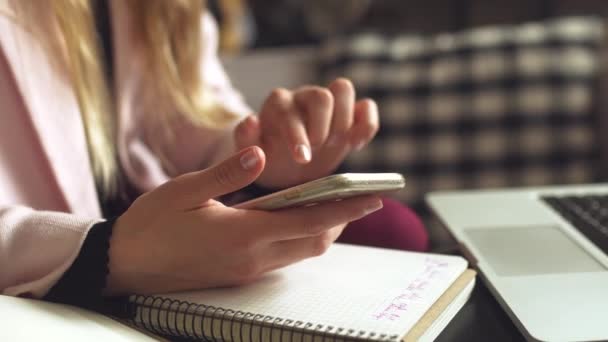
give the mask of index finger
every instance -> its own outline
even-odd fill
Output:
[[[319,147],[324,144],[329,133],[332,117],[333,97],[329,90],[316,86],[306,86],[295,91],[294,96],[294,101],[299,108],[304,111],[304,119],[310,143],[314,147]]]
[[[279,135],[284,138],[295,161],[302,164],[308,163],[312,159],[310,144],[306,128],[301,115],[297,112],[292,93],[286,89],[278,88],[273,91],[263,106],[263,111],[270,115],[271,122],[267,125],[278,131]]]

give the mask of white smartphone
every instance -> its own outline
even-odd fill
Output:
[[[335,201],[351,197],[369,194],[375,194],[398,190],[405,187],[405,179],[401,174],[395,173],[343,173],[329,176],[299,185],[264,196],[240,203],[233,207],[243,209],[275,210],[293,207],[310,206],[323,202],[330,201]]]

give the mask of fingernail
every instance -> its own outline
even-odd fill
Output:
[[[259,158],[256,152],[252,149],[251,149],[241,156],[240,161],[241,165],[245,170],[249,170],[254,168],[258,163],[260,159]]]
[[[296,152],[300,158],[301,157],[304,161],[308,162],[311,161],[312,155],[311,157],[311,152],[310,148],[306,145],[304,144],[300,144],[296,146]]]
[[[371,203],[365,210],[365,215],[368,215],[383,208],[383,203],[382,201],[378,199]]]

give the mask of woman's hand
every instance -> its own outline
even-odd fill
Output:
[[[326,88],[311,86],[304,87],[291,91],[284,89],[275,89],[265,102],[258,116],[251,116],[242,121],[235,130],[235,140],[238,148],[259,144],[264,149],[268,160],[266,168],[256,183],[269,188],[283,188],[325,176],[333,172],[352,150],[360,150],[374,137],[379,127],[378,109],[374,101],[367,99],[355,101],[355,91],[351,81],[344,79],[337,79]]]
[[[264,169],[265,155],[259,147],[249,147],[220,164],[209,169],[180,176],[137,199],[131,207],[116,221],[110,244],[107,294],[137,293],[146,294],[242,284],[254,280],[266,272],[324,252],[337,237],[347,222],[358,219],[380,208],[382,202],[376,197],[362,197],[310,207],[271,212],[236,209],[224,206],[212,198],[240,189],[254,181]]]

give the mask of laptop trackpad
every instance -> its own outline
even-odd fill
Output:
[[[517,227],[491,228],[476,228],[466,229],[465,233],[480,254],[477,258],[484,261],[492,268],[497,275],[504,276],[585,272],[605,271],[607,269],[584,250],[558,227],[554,226],[536,226],[527,228]]]

